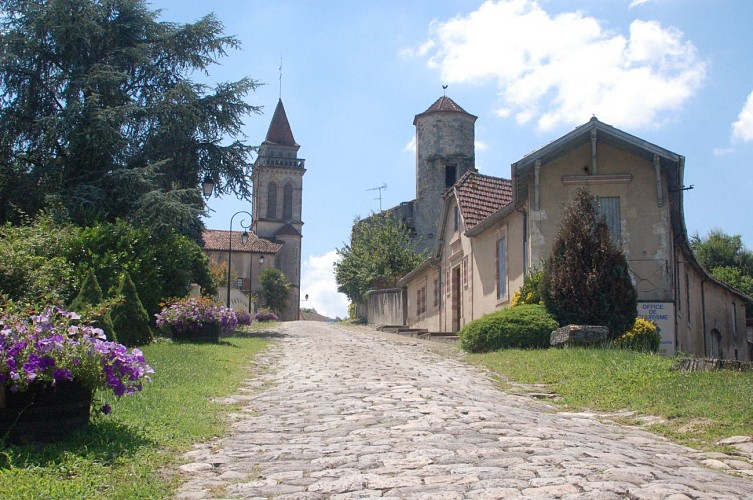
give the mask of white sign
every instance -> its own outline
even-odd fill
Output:
[[[669,302],[638,302],[638,315],[648,320],[652,321],[656,324],[661,337],[659,351],[663,355],[674,356],[675,336],[675,317],[674,304]]]

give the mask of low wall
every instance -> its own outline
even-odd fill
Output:
[[[403,294],[403,289],[399,288],[393,288],[391,289],[372,290],[367,293],[367,318],[368,324],[375,325],[405,325],[405,320]]]

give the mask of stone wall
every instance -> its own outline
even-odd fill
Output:
[[[405,325],[405,320],[403,294],[402,288],[391,288],[393,289],[374,290],[367,292],[367,320],[369,325]]]

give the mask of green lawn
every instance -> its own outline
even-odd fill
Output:
[[[169,498],[180,481],[171,466],[193,444],[224,433],[228,426],[223,416],[231,407],[211,402],[211,398],[232,395],[244,379],[252,375],[249,370],[249,359],[266,347],[266,341],[256,338],[230,338],[216,344],[175,343],[162,341],[143,348],[146,359],[154,369],[153,383],[146,385],[142,393],[117,400],[104,394],[98,394],[99,402],[91,407],[94,414],[103,402],[111,403],[113,412],[107,416],[99,414],[86,429],[55,445],[15,447],[0,449],[0,498],[91,499]]]
[[[492,353],[468,355],[467,360],[487,367],[513,381],[528,384],[546,384],[557,396],[556,403],[570,410],[589,410],[610,412],[624,410],[633,411],[640,415],[661,417],[663,421],[648,427],[677,442],[698,448],[713,449],[716,441],[734,435],[753,435],[753,371],[681,372],[673,369],[673,360],[662,356],[614,349],[570,349],[504,350]],[[631,423],[640,422],[640,417],[625,420]]]

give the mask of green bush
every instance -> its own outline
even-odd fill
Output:
[[[69,306],[69,310],[74,311],[86,319],[94,320],[94,326],[102,329],[109,341],[117,342],[117,340],[112,321],[109,307],[103,304],[103,295],[95,274],[90,269],[85,279],[77,296]]]
[[[614,343],[617,347],[625,348],[638,351],[647,351],[654,352],[658,351],[660,345],[661,337],[657,327],[654,322],[639,316],[636,319],[632,328],[616,339]]]
[[[111,314],[114,328],[118,335],[120,342],[128,347],[142,345],[151,343],[153,339],[152,333],[149,324],[149,317],[139,298],[136,288],[128,273],[124,273],[120,281],[120,285],[118,289],[118,293],[123,299],[114,306]]]
[[[489,314],[464,326],[459,332],[461,347],[465,350],[471,352],[483,352],[509,348],[543,348],[549,346],[551,332],[558,328],[558,324],[542,305],[522,305]]]

